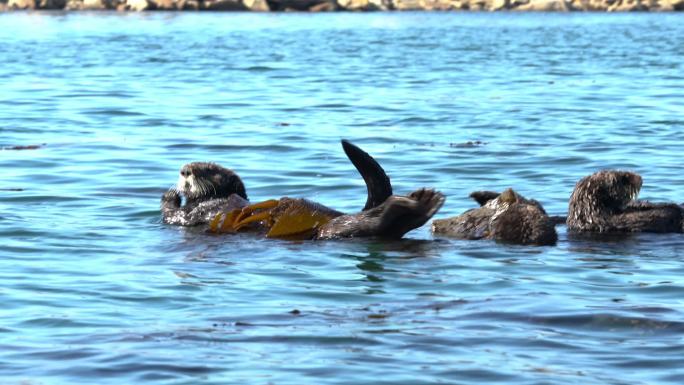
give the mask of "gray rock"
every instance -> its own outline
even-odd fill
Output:
[[[30,9],[36,9],[36,5],[37,5],[35,0],[9,0],[7,4],[7,8],[10,9],[17,9],[21,10]]]
[[[239,0],[207,0],[200,3],[200,9],[203,9],[215,11],[245,11],[249,9]]]
[[[251,11],[264,12],[270,11],[270,9],[266,0],[243,0],[243,5]]]

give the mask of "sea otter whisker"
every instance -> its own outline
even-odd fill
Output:
[[[197,181],[196,180],[197,193],[197,197],[207,196],[209,192],[207,185],[207,184],[211,182],[201,180]]]
[[[194,193],[196,197],[201,197],[205,195],[204,192],[204,182],[200,181],[195,181],[195,185],[193,186],[195,190],[195,193]]]

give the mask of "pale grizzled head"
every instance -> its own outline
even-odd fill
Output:
[[[630,201],[634,200],[638,196],[642,183],[642,178],[637,174],[629,171],[609,170],[603,170],[583,178],[577,183],[570,198],[567,225],[571,230],[590,231],[602,231],[606,220],[612,215],[620,213]]]
[[[491,220],[495,220],[499,215],[507,210],[510,205],[523,200],[524,198],[517,193],[513,189],[509,188],[505,190],[495,198],[488,201],[483,207],[488,208],[494,210],[494,213]]]
[[[214,163],[202,162],[195,162],[184,165],[181,169],[176,188],[182,194],[189,200],[203,200],[215,198],[226,198],[232,194],[236,194],[247,200],[247,197],[244,185],[238,175],[231,170]]]
[[[516,203],[534,206],[538,208],[542,213],[546,215],[546,213],[541,204],[537,201],[533,199],[528,199],[519,194],[514,190],[512,188],[508,188],[501,193],[493,199],[489,200],[483,207],[494,209],[498,213],[502,212],[508,209],[509,206]],[[471,198],[474,194],[478,194],[476,193],[471,193]]]

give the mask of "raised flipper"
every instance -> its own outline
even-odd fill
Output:
[[[319,228],[316,239],[329,239],[353,237],[366,237],[373,236],[397,239],[402,237],[406,232],[421,226],[435,214],[443,204],[445,200],[444,195],[434,190],[428,189],[420,189],[406,196],[391,196],[380,205],[371,209],[355,214],[345,215],[334,218]]]
[[[392,188],[390,180],[383,169],[373,157],[350,142],[346,140],[341,140],[342,146],[346,154],[352,163],[362,176],[367,186],[367,200],[363,209],[364,211],[378,206],[383,203],[386,199],[392,195]]]
[[[210,221],[210,232],[235,232],[247,228],[265,231],[267,237],[292,239],[331,238],[374,236],[400,238],[407,232],[422,225],[436,213],[444,202],[444,195],[433,190],[421,189],[406,196],[394,196],[389,178],[381,167],[370,155],[346,140],[342,140],[343,149],[366,183],[368,195],[364,210],[356,214],[346,215],[319,204],[303,199],[284,198],[262,202],[236,210],[219,214]]]

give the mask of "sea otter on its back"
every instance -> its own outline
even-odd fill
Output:
[[[248,204],[246,191],[243,183],[237,174],[231,170],[214,163],[204,162],[194,162],[185,165],[181,168],[179,178],[176,187],[169,190],[162,197],[161,206],[163,221],[168,224],[186,226],[194,226],[207,223],[218,213],[244,207]],[[185,204],[181,205],[182,201],[181,196],[185,196]]]
[[[602,170],[581,179],[576,185],[570,198],[567,222],[568,230],[574,232],[594,232],[598,233],[621,232],[654,232],[659,233],[682,232],[682,219],[684,211],[681,206],[671,203],[655,203],[633,200],[638,196],[642,183],[642,179],[638,174],[626,171],[610,170]]]
[[[267,237],[274,237],[298,239],[324,239],[373,236],[392,238],[400,238],[407,232],[422,225],[438,211],[445,199],[441,193],[431,189],[419,189],[405,196],[392,195],[392,188],[389,178],[381,167],[369,154],[344,139],[341,144],[347,156],[363,177],[367,187],[367,200],[363,211],[353,214],[345,214],[309,200],[284,197],[249,205],[243,183],[233,171],[212,163],[195,162],[181,168],[178,185],[163,195],[161,205],[163,221],[168,224],[187,226],[207,225],[212,232],[234,232],[246,228],[265,231]],[[186,198],[185,205],[181,205],[181,195]]]
[[[554,220],[548,216],[540,203],[535,200],[525,198],[509,188],[500,194],[495,192],[487,191],[478,191],[471,193],[470,197],[477,201],[482,207],[469,210],[455,217],[433,220],[432,229],[435,234],[471,240],[482,239],[490,239],[504,243],[528,245],[554,245],[557,241],[557,236]]]

